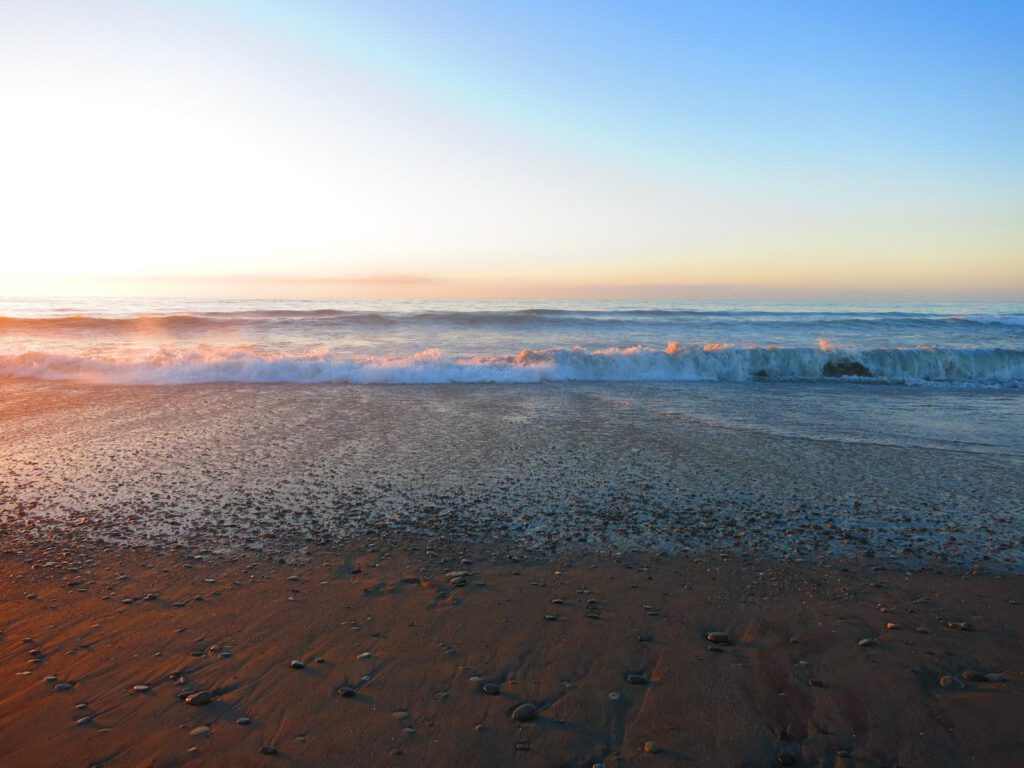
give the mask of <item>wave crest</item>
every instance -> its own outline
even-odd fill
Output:
[[[725,345],[683,347],[673,342],[663,349],[644,346],[591,350],[579,348],[525,350],[510,356],[450,356],[435,348],[396,357],[343,355],[323,349],[294,354],[271,353],[248,347],[183,349],[164,347],[132,355],[71,354],[37,351],[0,355],[0,376],[95,383],[163,385],[220,382],[253,383],[307,383],[332,382],[361,384],[532,383],[551,381],[746,381],[758,379],[804,381],[836,379],[921,384],[1018,387],[1024,385],[1024,351],[995,349],[892,348],[859,350],[820,348],[734,347]]]

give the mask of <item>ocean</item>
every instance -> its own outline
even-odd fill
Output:
[[[937,557],[966,562],[983,557],[1016,569],[1024,560],[1019,524],[1024,457],[1024,309],[1011,305],[838,305],[665,302],[404,302],[69,300],[4,301],[0,309],[0,517],[31,513],[33,525],[71,526],[88,518],[111,540],[183,542],[212,526],[223,541],[258,547],[260,536],[355,536],[381,525],[428,533],[444,522],[492,541],[505,536],[538,547],[578,545],[666,550],[720,546],[727,531],[745,531],[745,546],[760,552],[820,551],[885,553],[896,560]]]
[[[1024,306],[1017,304],[777,304],[684,302],[251,301],[61,299],[53,300],[0,300],[0,375],[96,383],[157,385],[220,382],[277,383],[341,382],[363,384],[613,382],[820,382],[824,381],[968,388],[1020,388],[1024,382]]]

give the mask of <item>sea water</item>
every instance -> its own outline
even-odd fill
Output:
[[[1024,306],[1017,304],[781,304],[687,302],[246,301],[102,299],[0,300],[0,375],[96,383],[157,385],[215,382],[340,382],[362,384],[605,382],[835,382],[969,388],[1020,388],[1024,383]]]

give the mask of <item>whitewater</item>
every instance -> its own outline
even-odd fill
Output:
[[[1024,384],[1024,306],[1012,304],[778,304],[728,302],[539,302],[85,300],[0,300],[0,376],[105,384],[160,385],[223,382],[392,384],[694,381],[713,382],[842,382],[1020,389]]]

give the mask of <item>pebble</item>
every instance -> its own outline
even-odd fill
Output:
[[[368,652],[363,652],[359,654],[358,653],[357,659],[359,659],[363,660],[372,658],[372,653]]]
[[[731,641],[729,636],[726,632],[713,631],[706,634],[706,638],[709,642],[722,645],[728,645]]]
[[[945,675],[939,678],[939,684],[941,688],[948,689],[955,688],[959,689],[964,687],[962,683],[954,677],[950,675]]]
[[[877,645],[877,639],[868,637],[858,640],[857,645],[861,647],[868,647]]]
[[[78,719],[76,723],[83,726],[92,723],[92,716],[85,716]]]
[[[55,685],[54,689],[58,691],[65,691],[72,690],[75,686],[73,684],[66,682],[60,682]]]
[[[146,692],[150,690],[152,686],[145,684],[134,685],[132,690],[136,692]]]
[[[524,703],[515,708],[512,714],[513,719],[520,722],[526,722],[534,720],[537,717],[538,713],[536,706],[531,703]]]
[[[305,665],[302,661],[297,659],[293,659],[290,663],[291,668],[299,670],[304,669]]]
[[[791,766],[796,765],[796,758],[792,754],[788,753],[780,753],[777,758],[778,765],[787,766]]]
[[[645,741],[643,749],[645,753],[654,754],[658,753],[660,750],[659,746],[653,741]]]
[[[247,717],[241,717],[235,720],[236,724],[243,726],[247,726],[251,724],[251,719]]]
[[[212,731],[211,727],[203,725],[193,729],[190,733],[191,736],[196,737],[204,737],[209,735]]]
[[[356,690],[350,687],[345,686],[338,689],[339,695],[344,698],[351,698],[356,696]]]
[[[184,700],[186,704],[197,706],[201,706],[209,703],[212,699],[212,694],[208,691],[203,690],[189,695]]]
[[[647,685],[649,681],[647,675],[640,673],[630,673],[626,675],[626,681],[633,685]]]
[[[261,754],[272,756],[278,754],[278,750],[274,746],[270,745],[262,745],[259,750]]]
[[[483,693],[489,695],[496,695],[500,694],[500,688],[497,684],[491,683],[484,683],[481,688]]]

